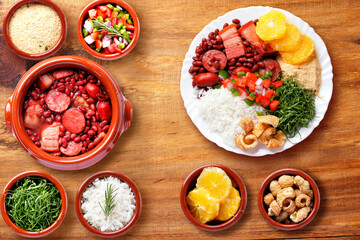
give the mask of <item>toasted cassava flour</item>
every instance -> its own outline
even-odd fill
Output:
[[[57,42],[59,40],[62,28],[60,18],[54,9],[44,4],[30,3],[31,4],[26,4],[17,9],[12,16],[9,22],[9,33],[11,40],[17,48],[24,52],[31,54],[38,54],[43,53],[51,49]]]

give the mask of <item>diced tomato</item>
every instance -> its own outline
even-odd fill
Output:
[[[111,8],[110,10],[109,7],[105,13],[108,18],[111,18],[112,10],[111,12]]]
[[[237,68],[233,70],[232,74],[237,75],[238,72],[244,72],[245,73],[250,72],[250,69],[242,66],[238,67]]]
[[[251,94],[247,96],[247,99],[251,100],[249,101],[254,101],[256,97],[252,97]]]
[[[270,104],[270,109],[271,111],[275,111],[279,104],[279,101],[277,100],[273,100]]]
[[[125,25],[127,21],[126,16],[127,15],[123,14],[120,19],[121,23],[123,23]]]
[[[259,94],[255,99],[255,100],[258,104],[263,97],[262,94]]]
[[[103,6],[98,6],[98,9],[103,12],[105,13],[109,8],[107,6],[101,5]]]
[[[134,33],[130,32],[129,34],[129,38],[132,39],[134,38]]]
[[[119,45],[117,45],[114,43],[113,42],[115,53],[122,53],[122,50],[117,46]]]
[[[115,51],[114,45],[112,44],[107,47],[109,52],[111,53],[109,54],[113,54]]]
[[[103,18],[103,21],[106,17],[106,14],[103,12],[99,10],[97,10],[97,16],[99,16]]]
[[[276,88],[277,88],[283,85],[283,84],[282,80],[278,80],[280,81],[276,81],[271,84]]]
[[[259,102],[263,107],[267,107],[270,103],[270,100],[263,96],[262,96]]]
[[[250,92],[254,92],[255,90],[256,84],[253,82],[247,82],[247,86],[248,86]]]
[[[246,95],[248,95],[245,89],[245,88],[237,86],[234,87],[240,92],[241,95],[244,91]]]
[[[245,88],[246,86],[246,79],[244,78],[239,78],[235,80],[235,85],[237,85],[237,86]]]
[[[96,9],[92,9],[88,11],[89,17],[91,19],[95,18],[97,14],[97,13]]]
[[[98,32],[93,32],[92,34],[91,32],[91,37],[95,40],[96,40],[98,36]]]
[[[256,82],[258,78],[254,73],[248,72],[247,72],[245,77],[247,80],[248,81],[254,82],[255,83]]]
[[[111,19],[117,17],[118,16],[118,12],[114,11],[113,10],[110,17]]]
[[[95,45],[97,49],[101,49],[103,44],[102,45],[102,41],[100,39],[96,39],[95,41]]]
[[[277,96],[276,92],[271,89],[270,89],[266,92],[265,97],[269,99],[273,96],[276,97]]]
[[[117,17],[113,17],[112,16],[111,21],[112,26],[115,26],[118,22],[118,18]]]
[[[231,82],[230,78],[224,80],[220,83],[224,86],[225,89],[230,82]]]
[[[270,88],[271,82],[269,79],[266,79],[262,81],[261,85],[266,88]]]
[[[105,54],[110,54],[109,50],[107,49],[109,48],[104,48],[106,49],[103,49],[102,53]]]
[[[132,25],[126,22],[125,25],[127,30],[134,31],[135,29],[134,25]]]

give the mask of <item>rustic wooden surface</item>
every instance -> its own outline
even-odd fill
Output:
[[[117,80],[124,94],[131,102],[134,108],[134,118],[130,129],[124,133],[108,156],[92,167],[78,171],[62,171],[50,169],[39,164],[26,153],[6,128],[3,114],[5,101],[12,93],[22,74],[36,62],[22,60],[10,52],[6,46],[1,31],[0,40],[0,132],[0,189],[15,175],[26,170],[41,170],[52,174],[64,184],[68,194],[69,206],[64,223],[47,239],[96,239],[80,223],[75,214],[74,201],[77,189],[85,178],[94,173],[103,170],[116,170],[127,175],[135,181],[140,189],[143,200],[142,216],[136,226],[120,239],[276,239],[327,238],[352,239],[360,238],[360,130],[359,116],[360,30],[358,21],[360,17],[360,1],[348,0],[319,0],[295,1],[278,0],[266,1],[267,5],[288,10],[310,24],[323,39],[328,48],[334,69],[334,93],[324,120],[305,141],[286,151],[272,156],[253,158],[227,152],[204,138],[187,116],[179,90],[180,72],[184,56],[193,38],[209,22],[231,10],[238,8],[265,4],[265,1],[209,0],[148,1],[128,0],[138,14],[141,24],[140,39],[134,50],[124,58],[114,61],[101,61],[90,56],[79,44],[76,33],[76,23],[81,9],[91,1],[57,0],[58,5],[63,9],[67,18],[69,31],[64,45],[56,55],[72,54],[86,57],[99,63],[112,73]],[[217,233],[204,232],[191,224],[183,214],[179,201],[180,188],[187,174],[197,167],[209,163],[220,163],[235,169],[245,181],[248,192],[248,206],[243,216],[236,225],[225,231]],[[321,207],[316,217],[310,225],[298,231],[288,232],[275,230],[265,222],[258,211],[256,199],[258,190],[264,178],[274,171],[286,167],[298,168],[310,174],[316,180],[321,192]],[[16,235],[0,219],[0,239],[21,239]],[[15,0],[0,0],[0,16],[1,22],[6,11]]]

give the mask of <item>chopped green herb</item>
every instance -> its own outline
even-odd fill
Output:
[[[272,76],[272,72],[271,71],[267,71],[264,73],[264,77],[268,78],[268,77]]]
[[[82,30],[82,32],[84,37],[88,36],[88,32],[89,33],[84,27]]]
[[[62,204],[62,202],[59,191],[50,181],[40,177],[26,177],[16,182],[13,188],[7,192],[5,202],[8,215],[15,225],[24,230],[40,232],[55,222],[59,215]]]
[[[303,88],[299,85],[298,81],[290,77],[286,77],[283,81],[283,85],[275,90],[277,94],[279,99],[279,105],[275,111],[266,110],[266,113],[277,116],[279,119],[279,123],[278,128],[284,132],[288,138],[292,138],[299,132],[298,129],[302,127],[307,127],[310,122],[315,116],[315,91],[308,90]]]
[[[113,6],[110,4],[105,5],[112,10],[114,10],[114,6]]]
[[[231,78],[231,83],[234,84],[235,84],[235,79]]]
[[[263,112],[257,111],[256,112],[258,116],[263,116],[265,114]]]
[[[255,74],[257,77],[261,77],[261,74],[257,72],[255,72]]]
[[[251,92],[249,95],[250,97],[255,98],[256,98],[255,92]]]
[[[104,17],[98,16],[96,20],[95,21],[97,20],[103,22],[104,21],[103,18]]]
[[[107,184],[107,188],[105,192],[105,203],[103,207],[100,203],[99,201],[99,204],[105,215],[107,217],[109,216],[115,207],[115,202],[114,204],[115,198],[115,197],[117,194],[118,193],[114,193],[118,190],[113,188],[113,184]]]
[[[233,89],[230,89],[230,93],[231,92],[233,96],[237,96],[241,95],[239,91],[235,88],[231,88]]]
[[[241,77],[239,76],[245,76],[246,75],[245,72],[237,72],[237,76]]]
[[[103,35],[102,34],[98,34],[97,38],[100,40],[102,39]]]
[[[122,11],[118,8],[114,8],[113,11],[119,12]]]

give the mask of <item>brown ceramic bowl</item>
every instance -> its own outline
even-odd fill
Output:
[[[59,6],[50,0],[20,0],[13,4],[6,14],[3,23],[3,31],[4,37],[8,46],[19,56],[26,59],[35,60],[40,60],[48,57],[52,55],[58,51],[64,43],[67,33],[67,23],[66,18],[63,12]],[[22,51],[17,48],[10,39],[8,26],[11,18],[13,14],[17,9],[23,5],[29,3],[41,3],[50,7],[54,9],[57,13],[60,18],[62,28],[61,32],[60,37],[57,42],[52,48],[45,52],[40,54],[30,54]]]
[[[92,175],[85,180],[79,188],[76,195],[75,206],[76,213],[80,221],[85,228],[90,232],[98,236],[103,237],[115,237],[123,235],[129,231],[135,225],[139,218],[141,213],[142,207],[142,201],[141,197],[140,192],[134,181],[133,182],[130,178],[123,174],[115,171],[102,171]],[[84,217],[81,208],[81,201],[83,193],[86,189],[95,179],[108,177],[110,176],[115,177],[128,184],[132,190],[134,194],[136,202],[135,212],[130,221],[123,227],[116,231],[109,231],[107,232],[101,231],[91,226]]]
[[[234,225],[240,218],[244,212],[246,208],[247,202],[247,192],[246,187],[242,179],[237,172],[230,168],[220,164],[208,164],[197,168],[188,175],[183,184],[181,188],[180,197],[180,203],[183,211],[185,215],[189,221],[199,228],[208,231],[219,231],[224,230]],[[224,222],[219,222],[204,224],[197,220],[191,213],[188,207],[186,199],[188,193],[195,188],[196,183],[197,179],[200,175],[204,168],[208,167],[218,167],[225,171],[230,178],[237,184],[241,199],[240,206],[238,210],[234,216],[228,220]]]
[[[283,169],[276,171],[268,176],[264,181],[261,186],[258,195],[258,207],[260,212],[263,217],[269,224],[275,228],[282,230],[294,230],[302,228],[309,224],[313,220],[319,209],[320,203],[320,194],[318,186],[312,178],[304,172],[300,170],[296,169]],[[299,223],[293,224],[286,224],[280,223],[271,218],[268,214],[263,200],[264,199],[264,195],[270,192],[268,187],[271,181],[279,178],[280,176],[285,174],[290,175],[294,175],[294,176],[298,175],[302,177],[309,182],[312,189],[314,193],[313,203],[314,203],[312,210],[306,219]]]
[[[128,54],[135,46],[138,40],[140,33],[140,23],[137,15],[133,8],[123,0],[95,0],[86,6],[82,11],[79,17],[77,24],[77,32],[78,38],[81,44],[86,51],[93,56],[100,59],[105,60],[113,60],[121,58]],[[104,5],[108,4],[108,3],[121,6],[124,9],[129,13],[133,20],[134,26],[135,28],[134,33],[134,37],[128,46],[120,53],[109,54],[105,54],[97,52],[88,45],[85,41],[82,32],[83,25],[88,15],[88,11],[93,8],[95,8],[100,5]]]
[[[0,202],[0,208],[2,216],[6,224],[16,233],[24,237],[32,238],[36,238],[43,237],[51,233],[57,229],[61,224],[65,217],[68,203],[67,196],[65,189],[58,179],[47,173],[39,171],[26,171],[16,176],[9,181],[5,187],[1,195]],[[5,201],[6,197],[6,192],[12,188],[16,182],[28,176],[35,176],[42,177],[52,182],[59,191],[62,202],[60,213],[56,221],[48,227],[42,231],[38,232],[32,231],[27,231],[20,228],[14,224],[10,218],[7,213]]]
[[[100,65],[86,58],[75,56],[61,56],[47,59],[37,64],[27,71],[17,85],[12,96],[7,100],[5,108],[5,115],[6,123],[10,132],[15,136],[23,148],[35,159],[40,163],[46,166],[57,169],[66,170],[73,170],[86,168],[96,163],[106,156],[114,146],[120,136],[130,125],[132,118],[132,107],[130,103],[122,94],[118,84],[111,74]],[[94,148],[83,154],[72,157],[60,157],[54,156],[42,150],[33,143],[25,131],[23,117],[23,106],[24,98],[29,88],[39,76],[51,70],[67,67],[82,69],[89,72],[100,80],[107,90],[110,97],[112,108],[112,116],[110,128],[103,140]]]

